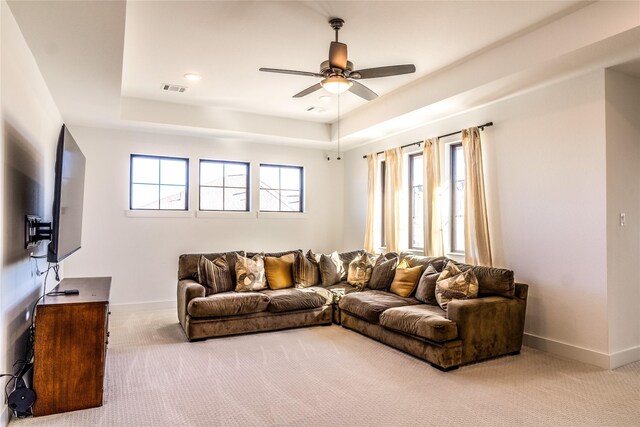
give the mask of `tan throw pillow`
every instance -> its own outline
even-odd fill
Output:
[[[268,256],[264,258],[265,272],[268,285],[270,289],[283,289],[293,287],[293,277],[292,272],[294,263],[296,258],[294,252],[280,257],[272,257]]]
[[[322,254],[320,257],[320,273],[322,286],[327,287],[340,282],[345,273],[343,264],[338,253],[335,251],[329,255]]]
[[[420,265],[415,267],[405,268],[396,268],[395,274],[389,290],[391,292],[402,297],[408,297],[412,294],[416,287],[422,271]]]
[[[349,263],[348,269],[347,280],[348,283],[361,289],[367,286],[370,280],[373,269],[373,265],[369,256],[365,253],[362,254]]]
[[[235,290],[236,292],[257,291],[267,289],[266,279],[264,265],[264,261],[262,255],[256,255],[252,258],[243,257],[238,254],[236,264],[236,269],[237,281]]]
[[[296,288],[304,288],[318,285],[320,283],[319,256],[314,255],[310,249],[305,256],[297,256],[293,266],[294,284]]]
[[[205,287],[206,295],[216,294],[216,293],[232,291],[233,289],[233,284],[228,263],[225,257],[223,256],[211,261],[201,255],[198,265],[198,278],[200,283]]]
[[[444,269],[440,274],[436,283],[435,294],[437,302],[443,310],[446,310],[449,302],[455,299],[469,299],[476,298],[478,294],[478,282],[476,276],[472,270],[461,272],[452,261],[447,263]]]

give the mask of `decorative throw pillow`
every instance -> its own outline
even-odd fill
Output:
[[[353,250],[353,251],[338,253],[339,257],[342,263],[343,272],[340,281],[348,280],[347,279],[349,266],[352,261],[356,258],[360,256],[365,251],[361,250]]]
[[[456,299],[469,299],[476,298],[478,294],[478,281],[473,271],[469,270],[462,272],[458,269],[454,263],[449,261],[437,279],[435,292],[436,300],[442,309],[446,311],[449,301]]]
[[[270,289],[281,289],[288,288],[293,286],[293,277],[292,273],[293,267],[296,257],[294,253],[292,253],[279,257],[272,257],[268,256],[264,258],[265,271],[268,285]]]
[[[429,264],[428,266],[420,278],[416,289],[415,298],[424,303],[434,305],[438,305],[435,295],[436,282],[438,279],[440,274],[433,265]]]
[[[237,255],[236,268],[237,281],[235,290],[236,292],[253,291],[259,291],[267,288],[264,265],[264,261],[262,256],[256,255],[252,258],[244,257]]]
[[[319,256],[314,255],[310,249],[305,256],[297,256],[293,267],[294,283],[297,288],[304,288],[318,285],[320,283]]]
[[[395,294],[405,298],[410,296],[416,288],[418,280],[422,272],[421,266],[415,266],[417,267],[399,268],[401,267],[396,268],[395,275],[390,287],[389,291]]]
[[[335,251],[329,255],[321,254],[319,264],[320,268],[321,284],[325,287],[330,286],[341,281],[344,275],[344,269],[342,261],[341,261],[338,253]]]
[[[407,259],[403,258],[399,263],[396,268],[399,269],[403,269],[410,268],[411,266],[408,261]]]
[[[374,290],[387,290],[393,279],[395,274],[395,270],[397,262],[397,258],[393,258],[388,260],[380,262],[373,268],[370,280],[368,284],[368,288]]]
[[[371,260],[366,253],[363,253],[350,262],[348,269],[347,282],[352,285],[360,289],[366,287],[370,280],[373,267]]]
[[[233,290],[233,284],[231,277],[228,263],[225,257],[219,257],[212,261],[201,255],[198,265],[198,274],[199,282],[205,287],[206,295],[209,295]]]

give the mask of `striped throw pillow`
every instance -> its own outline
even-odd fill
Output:
[[[205,287],[206,295],[216,294],[216,293],[232,291],[233,289],[233,284],[228,263],[224,256],[217,258],[212,261],[201,255],[198,265],[198,274],[199,282]]]

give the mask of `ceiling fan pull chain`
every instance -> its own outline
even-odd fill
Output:
[[[338,151],[337,160],[341,160],[340,151],[340,106],[340,102],[341,96],[340,98],[340,93],[338,93],[338,121],[337,125],[338,147]]]

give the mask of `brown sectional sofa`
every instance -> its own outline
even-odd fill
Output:
[[[412,296],[405,298],[384,290],[360,290],[344,281],[325,287],[292,288],[251,292],[226,292],[205,296],[205,287],[197,282],[197,265],[201,255],[211,259],[225,255],[219,254],[186,254],[180,256],[178,274],[178,317],[189,341],[253,332],[270,331],[305,326],[338,324],[422,359],[441,370],[454,369],[461,365],[497,356],[518,353],[522,345],[528,286],[514,282],[512,270],[456,264],[463,272],[472,268],[479,282],[479,298],[450,301],[446,312],[435,303],[424,303]],[[448,259],[404,255],[411,266],[422,265],[424,270],[430,263],[440,272]],[[343,253],[347,260],[354,252]],[[266,255],[279,256],[288,252]]]

